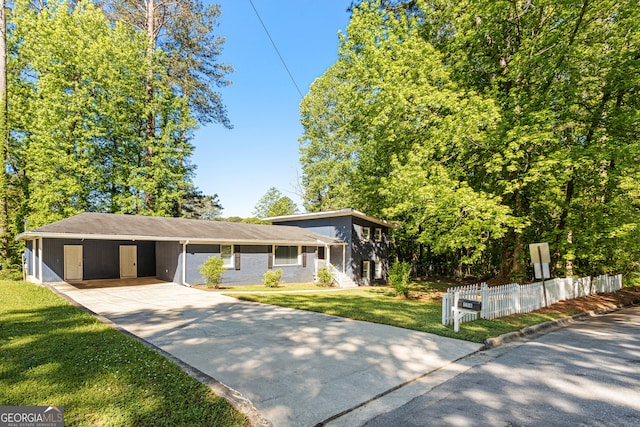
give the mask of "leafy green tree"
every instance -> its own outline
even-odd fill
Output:
[[[376,214],[383,213],[403,222],[395,253],[418,263],[435,262],[433,271],[459,271],[464,263],[468,272],[486,274],[497,272],[506,280],[525,277],[527,263],[526,243],[548,240],[552,248],[552,268],[556,274],[587,274],[605,271],[631,271],[638,268],[638,191],[638,96],[640,85],[637,63],[640,5],[636,2],[583,2],[546,0],[527,2],[465,0],[364,1],[355,6],[346,35],[341,36],[338,61],[314,84],[301,106],[304,132],[300,147],[307,209],[352,206]]]
[[[257,203],[252,214],[256,218],[264,218],[274,216],[290,215],[296,213],[297,207],[293,201],[289,197],[285,196],[275,187],[271,187],[261,198]]]
[[[203,123],[217,122],[231,128],[221,96],[214,88],[230,84],[226,76],[233,68],[218,61],[224,40],[214,32],[221,11],[216,3],[205,7],[200,0],[109,0],[106,9],[115,21],[127,23],[146,35],[145,74],[146,111],[144,117],[145,152],[144,156],[145,178],[145,209],[150,212],[167,211],[176,200],[168,200],[162,184],[165,180],[165,167],[189,170],[190,166],[183,163],[193,149],[188,142],[190,129],[196,122]],[[177,165],[166,164],[163,157],[156,159],[159,150],[176,150],[179,161]],[[173,116],[175,105],[167,105],[165,101],[173,102],[178,99],[183,103],[179,108],[188,108],[190,115],[179,117]],[[174,128],[169,124],[177,118],[180,122],[189,121],[189,125]],[[171,189],[170,194],[176,191],[189,192],[188,188]],[[161,147],[156,146],[156,140],[161,140]]]
[[[194,191],[188,195],[188,196],[184,203],[182,210],[182,217],[207,220],[220,220],[223,208],[216,194],[212,196],[207,196],[198,191]]]

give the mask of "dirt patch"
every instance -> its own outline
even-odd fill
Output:
[[[603,310],[608,310],[623,306],[627,306],[635,304],[640,304],[640,287],[635,287],[631,288],[625,288],[613,293],[596,294],[569,300],[561,301],[549,306],[535,311],[539,313],[556,313],[575,314],[583,312]]]

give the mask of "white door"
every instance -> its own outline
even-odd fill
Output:
[[[120,278],[133,278],[137,277],[137,247],[130,245],[123,245],[119,247],[120,251]]]
[[[82,245],[64,245],[64,281],[81,281],[83,278],[83,249]]]

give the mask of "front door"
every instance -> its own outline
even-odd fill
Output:
[[[137,278],[137,247],[132,245],[121,245],[120,248],[120,278]]]
[[[83,249],[82,245],[64,245],[64,281],[81,281],[83,278]]]

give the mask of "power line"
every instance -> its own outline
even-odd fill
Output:
[[[302,93],[287,65],[283,57],[277,47],[267,28],[260,15],[253,2],[253,0],[249,0],[249,4],[250,3],[255,13],[261,24],[271,43],[285,69],[287,72],[301,99],[304,97]]]

